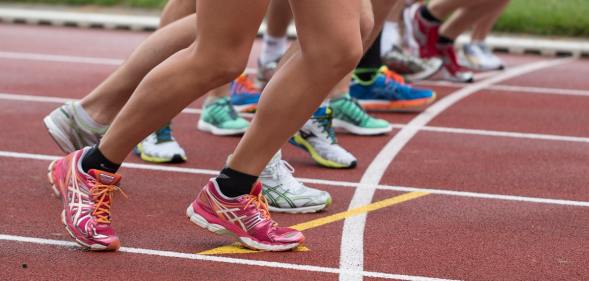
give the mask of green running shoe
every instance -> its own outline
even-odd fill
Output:
[[[333,128],[342,129],[353,134],[360,135],[375,135],[386,134],[392,130],[392,126],[388,121],[381,119],[377,119],[370,116],[358,102],[347,93],[345,96],[330,100],[330,106],[333,111]]]
[[[243,134],[249,126],[249,122],[238,115],[233,106],[232,106],[228,97],[224,97],[216,101],[205,106],[198,122],[197,128],[202,131],[209,132],[215,135],[236,135]]]

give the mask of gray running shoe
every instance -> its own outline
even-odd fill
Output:
[[[69,153],[97,143],[108,127],[98,130],[85,126],[80,122],[76,121],[74,102],[69,102],[54,110],[42,120],[47,128],[49,134],[64,152]]]
[[[427,59],[423,59],[407,54],[398,46],[394,46],[393,49],[386,53],[383,57],[384,64],[390,69],[403,76],[407,82],[414,82],[429,78],[435,74],[442,66],[442,60],[434,57]]]

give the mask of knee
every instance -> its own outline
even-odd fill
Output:
[[[207,83],[216,87],[222,85],[231,81],[243,73],[246,67],[249,56],[249,49],[245,50],[233,47],[221,47],[214,49],[204,50],[197,47],[194,47],[191,53],[192,58],[191,61],[194,64],[192,68],[196,72],[195,74],[207,81]]]
[[[329,69],[330,71],[339,75],[345,75],[354,69],[363,54],[362,41],[358,33],[358,36],[354,36],[335,38],[328,38],[325,40],[321,40],[305,51],[303,47],[303,55],[306,55],[310,61],[319,64],[324,69]]]

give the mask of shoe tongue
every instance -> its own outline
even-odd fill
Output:
[[[93,177],[99,182],[103,184],[110,185],[117,185],[120,181],[122,177],[120,175],[94,169],[91,169],[88,173],[89,175]]]
[[[262,190],[262,185],[260,181],[257,181],[253,186],[250,192],[250,194],[257,197],[261,192]]]

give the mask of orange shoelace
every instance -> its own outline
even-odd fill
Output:
[[[96,217],[96,221],[102,223],[111,223],[110,214],[110,208],[113,200],[113,196],[112,196],[115,191],[119,191],[127,198],[127,196],[121,188],[115,185],[108,185],[100,184],[96,183],[92,189],[91,194],[97,203],[95,203],[94,210],[92,214]],[[108,197],[108,200],[104,200]]]
[[[237,83],[247,90],[247,92],[254,92],[258,93],[260,91],[259,90],[251,79],[249,79],[247,75],[243,74],[236,79],[236,81]]]
[[[256,204],[255,206],[260,212],[265,219],[272,220],[268,209],[268,203],[266,199],[261,192],[258,196],[248,195],[248,200],[245,206],[245,208],[252,204]]]
[[[385,76],[386,77],[397,82],[401,84],[405,84],[405,82],[404,78],[400,75],[391,70],[386,67],[382,67],[380,70]]]

